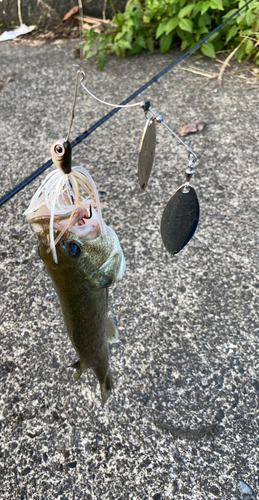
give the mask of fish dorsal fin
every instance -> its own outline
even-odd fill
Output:
[[[118,336],[118,331],[113,321],[109,318],[108,317],[107,324],[107,338],[108,342],[113,343],[118,339],[119,335]]]

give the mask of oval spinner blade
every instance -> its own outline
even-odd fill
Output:
[[[149,118],[148,119],[144,129],[142,136],[139,153],[138,170],[138,176],[141,189],[144,190],[146,187],[149,179],[153,164],[155,152],[156,140],[156,130],[155,121]]]
[[[194,188],[190,187],[189,192],[183,192],[184,186],[181,186],[174,194],[168,203],[163,213],[161,223],[161,234],[163,242],[167,250],[172,254],[178,253],[189,241],[192,237],[197,227],[199,218],[199,202]]]

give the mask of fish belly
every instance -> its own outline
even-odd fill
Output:
[[[109,357],[107,337],[107,294],[105,289],[93,290],[91,292],[84,290],[76,290],[80,293],[75,293],[71,289],[66,293],[58,294],[67,331],[70,338],[79,356],[80,360],[84,365],[84,369],[93,368],[101,363],[108,365],[109,361]]]
[[[69,276],[69,281],[63,282],[57,281],[51,276],[56,291],[59,298],[65,325],[69,336],[73,345],[79,356],[79,360],[73,366],[76,370],[74,377],[76,381],[83,371],[89,368],[93,369],[99,381],[101,389],[103,403],[105,403],[112,388],[112,377],[109,365],[109,350],[107,336],[107,328],[108,290],[104,288],[100,289],[95,289],[91,288],[83,281],[79,283],[73,280],[73,276]]]

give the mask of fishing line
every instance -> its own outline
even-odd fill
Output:
[[[236,16],[254,0],[250,0],[241,7],[218,26],[214,29],[187,51],[160,72],[126,99],[118,106],[112,110],[79,136],[71,142],[71,147],[74,147],[85,139],[89,135],[106,121],[109,119],[122,108],[142,92],[160,78],[171,69],[195,51],[215,33],[225,26],[230,20]],[[26,186],[39,175],[52,165],[52,159],[50,159],[3,196],[0,199],[0,206],[2,205]]]
[[[115,104],[109,103],[100,99],[90,92],[90,90],[84,85],[82,80],[81,79],[80,83],[83,88],[88,92],[88,94],[98,101],[108,106],[114,107],[117,108],[127,108],[137,106],[141,106],[143,101],[137,103],[131,104],[125,104],[127,105],[119,104]],[[85,74],[82,70],[82,76],[85,76]]]
[[[173,134],[176,139],[188,150],[189,154],[192,154],[195,162],[197,159],[197,155],[193,152],[189,146],[187,146],[181,138],[165,123],[162,116],[158,114],[157,114],[152,110],[150,106],[149,105],[148,109],[151,114],[155,117],[156,117],[156,121],[159,123],[162,123],[169,132]]]
[[[78,78],[80,73],[83,71],[81,66],[82,54],[82,42],[83,22],[83,11],[82,0],[78,0],[79,10],[79,59],[80,61],[79,70],[77,71],[75,84],[74,97],[72,106],[71,117],[68,131],[66,139],[66,143],[68,141],[72,126],[72,125],[74,118],[75,108],[77,93]]]

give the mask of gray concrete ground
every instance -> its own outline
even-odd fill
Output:
[[[107,405],[102,408],[98,382],[89,370],[74,384],[70,365],[76,357],[65,330],[57,297],[37,252],[37,240],[22,215],[37,187],[46,174],[42,175],[1,208],[1,417],[1,451],[2,499],[144,500],[195,499],[254,499],[258,488],[258,424],[259,370],[258,347],[259,335],[258,312],[258,193],[257,170],[259,152],[258,85],[248,83],[248,64],[232,64],[238,75],[225,74],[221,89],[217,81],[184,70],[220,71],[221,63],[194,56],[166,75],[141,95],[141,99],[150,99],[153,107],[174,130],[187,121],[201,119],[207,123],[204,130],[185,139],[199,156],[193,183],[200,200],[201,217],[196,234],[184,250],[174,257],[165,252],[160,235],[160,221],[164,206],[176,188],[183,183],[187,152],[162,126],[157,126],[157,146],[154,170],[148,187],[144,193],[138,188],[137,173],[138,148],[145,121],[142,109],[121,111],[88,138],[87,145],[81,144],[73,151],[73,164],[85,166],[94,177],[103,201],[109,203],[103,217],[117,232],[126,258],[127,268],[125,277],[111,292],[110,311],[117,321],[120,338],[111,348],[111,364],[115,387]],[[65,135],[69,122],[75,70],[72,57],[73,42],[52,45],[2,44],[0,48],[1,60],[1,195],[49,159],[49,147],[54,140]],[[165,55],[144,53],[127,59],[110,58],[102,73],[91,60],[84,62],[87,85],[100,97],[118,103],[178,56],[173,50]],[[109,110],[85,94],[79,91],[72,137],[79,135]],[[197,440],[179,437],[154,425],[154,420],[175,427],[197,429],[217,423],[217,435],[206,435]]]

